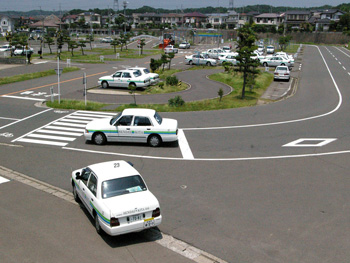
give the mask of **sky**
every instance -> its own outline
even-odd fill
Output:
[[[0,5],[0,12],[13,11],[24,11],[37,10],[41,9],[46,11],[53,10],[57,11],[61,9],[62,10],[81,9],[86,10],[96,8],[102,9],[113,8],[114,1],[118,1],[119,9],[123,10],[123,0],[55,0],[57,1],[49,0],[12,0],[8,1],[4,4],[5,0],[0,0],[4,3]],[[229,8],[229,0],[191,0],[193,1],[185,0],[128,0],[127,8],[134,9],[147,5],[155,8],[174,9],[196,8],[209,6],[218,7],[220,6]],[[271,0],[233,0],[235,8],[243,6],[261,4],[275,6],[306,7],[312,7],[325,5],[327,4],[335,6],[348,1],[349,0],[295,0],[291,1]]]

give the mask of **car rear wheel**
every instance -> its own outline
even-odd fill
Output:
[[[103,81],[102,84],[102,88],[108,88],[109,86],[108,82],[107,81]]]
[[[193,63],[190,59],[189,64],[189,65],[193,65]]]
[[[100,235],[102,234],[103,230],[102,230],[99,222],[97,213],[95,211],[94,213],[95,217],[94,215],[95,226],[96,232]]]
[[[136,84],[134,83],[130,83],[129,86],[129,88],[136,88]]]
[[[285,64],[283,63],[281,63],[281,66],[285,66]]]
[[[265,61],[263,64],[264,67],[267,67],[268,65]]]
[[[105,135],[103,133],[99,132],[97,133],[95,133],[93,137],[93,142],[97,145],[104,145],[106,142],[107,141]]]
[[[211,66],[211,64],[212,63],[208,62],[207,61],[206,66]]]
[[[158,135],[152,134],[154,135],[150,135],[148,138],[148,144],[152,147],[159,147],[162,141],[161,140],[160,136]]]

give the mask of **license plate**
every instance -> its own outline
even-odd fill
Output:
[[[144,222],[144,228],[149,228],[155,226],[155,222],[154,218],[149,218],[151,219],[145,219]]]
[[[139,221],[143,219],[143,215],[141,214],[137,215],[134,215],[129,217],[129,223],[131,223],[135,221]]]

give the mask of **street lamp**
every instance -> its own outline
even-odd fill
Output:
[[[124,15],[124,20],[125,18],[124,25],[124,34],[126,34],[126,8],[128,4],[128,2],[127,1],[123,1]]]

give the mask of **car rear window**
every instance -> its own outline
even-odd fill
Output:
[[[102,182],[102,198],[104,199],[116,196],[139,192],[148,190],[141,176],[137,175],[132,175],[134,176],[130,176],[109,180]]]

